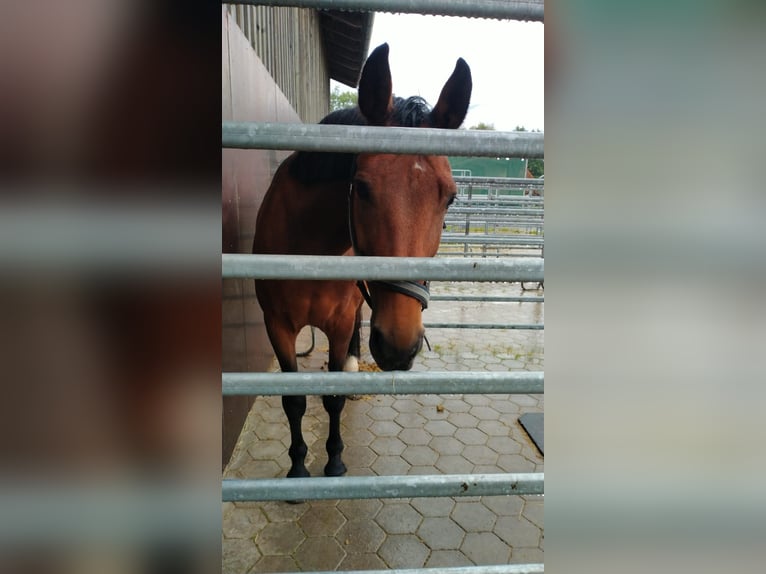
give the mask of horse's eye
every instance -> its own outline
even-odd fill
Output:
[[[357,195],[361,200],[366,200],[370,198],[370,188],[368,184],[364,181],[360,180],[356,180],[354,183],[354,187]]]
[[[448,209],[454,203],[456,199],[456,195],[452,195],[449,199],[447,205]]]

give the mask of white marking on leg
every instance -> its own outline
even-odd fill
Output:
[[[346,360],[343,369],[344,372],[359,372],[359,366],[357,358],[353,355],[349,355]]]

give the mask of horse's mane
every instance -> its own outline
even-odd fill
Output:
[[[348,180],[351,174],[355,154],[344,153],[298,152],[293,159],[289,168],[290,174],[304,184],[315,183],[323,183]],[[431,108],[423,98],[417,96],[413,96],[405,99],[397,97],[393,99],[393,108],[389,118],[391,126],[408,127],[426,127],[430,125],[430,116]],[[368,125],[357,106],[332,112],[318,123],[322,124],[351,125]]]

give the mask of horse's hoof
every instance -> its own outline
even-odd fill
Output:
[[[324,472],[326,477],[333,477],[342,476],[346,474],[347,470],[345,464],[341,462],[335,463],[328,463],[325,467]]]

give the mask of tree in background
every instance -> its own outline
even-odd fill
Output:
[[[335,86],[330,94],[330,110],[331,112],[350,107],[355,107],[358,103],[358,95],[356,92],[348,91],[341,91],[340,86]]]
[[[482,122],[479,122],[478,124],[470,127],[469,129],[476,130],[488,130],[493,131],[496,129],[495,128],[494,124],[490,124]]]
[[[540,159],[529,159],[527,162],[527,168],[533,177],[537,178],[544,175],[544,160]],[[517,126],[513,131],[522,132],[527,132],[528,130],[523,126]],[[534,129],[530,131],[534,133],[536,132],[538,133],[542,130]]]

